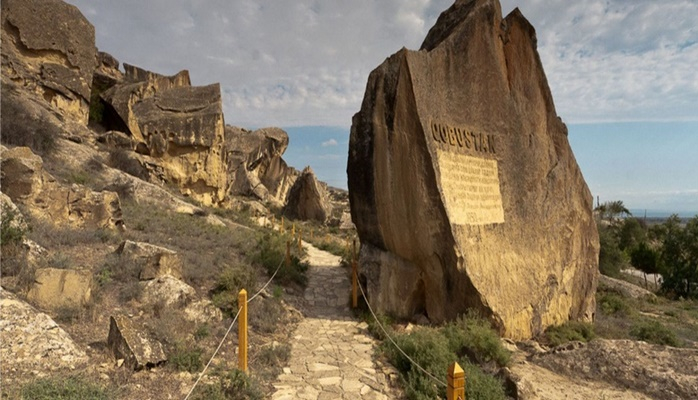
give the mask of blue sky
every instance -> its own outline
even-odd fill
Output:
[[[262,0],[66,0],[77,6],[96,27],[97,46],[122,61],[168,75],[188,68],[194,84],[221,83],[226,123],[243,127],[282,126],[289,131],[291,142],[286,159],[299,169],[309,163],[328,184],[343,186],[348,134],[352,115],[359,110],[369,72],[402,46],[416,50],[441,11],[451,6],[453,0],[298,0],[291,2]],[[592,192],[605,200],[623,200],[629,208],[697,212],[698,171],[693,153],[698,150],[698,0],[586,0],[578,3],[566,0],[501,0],[504,15],[517,6],[536,28],[538,48],[559,115],[569,125],[572,147]]]

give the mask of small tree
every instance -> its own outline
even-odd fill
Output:
[[[698,215],[688,222],[685,228],[681,227],[680,219],[676,215],[672,215],[664,224],[664,235],[660,260],[663,279],[663,290],[682,296],[691,296],[693,286],[698,280]]]
[[[642,271],[645,279],[645,287],[648,288],[647,278],[647,274],[656,274],[659,273],[659,253],[653,249],[644,241],[643,241],[634,247],[630,253],[631,263],[634,267]],[[657,283],[655,275],[655,287]]]
[[[646,228],[641,221],[634,217],[632,218],[627,218],[624,220],[619,233],[619,248],[628,252],[630,252],[637,247],[640,243],[645,241],[647,236]]]

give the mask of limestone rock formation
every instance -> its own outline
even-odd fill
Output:
[[[450,319],[472,308],[489,317],[504,336],[516,339],[532,337],[550,326],[571,319],[592,320],[595,308],[594,295],[597,283],[598,237],[592,215],[592,199],[568,143],[566,126],[558,117],[537,50],[535,30],[517,9],[503,19],[498,0],[459,0],[439,17],[419,51],[399,50],[370,74],[361,110],[353,119],[347,168],[352,217],[361,240],[361,274],[366,283],[370,303],[379,310],[407,318],[424,313],[434,322]]]
[[[164,275],[154,279],[141,283],[142,291],[141,300],[144,304],[151,305],[162,305],[181,309],[185,318],[190,321],[198,323],[208,323],[222,320],[222,313],[211,301],[200,298],[193,287],[170,275]]]
[[[287,203],[283,211],[285,215],[292,219],[309,220],[313,220],[324,223],[331,214],[332,208],[326,187],[318,181],[312,169],[308,166],[302,172],[300,176],[292,187],[288,197]]]
[[[125,261],[133,264],[137,264],[140,270],[139,275],[139,280],[151,280],[165,275],[169,275],[179,279],[182,279],[182,262],[177,252],[163,247],[147,243],[137,242],[126,240],[117,248],[116,253]]]
[[[230,184],[229,195],[235,195],[254,196],[263,201],[270,201],[280,204],[284,204],[291,187],[297,176],[297,171],[287,165],[282,156],[289,144],[288,134],[280,128],[271,127],[250,131],[242,128],[231,126],[225,126],[227,159]]]
[[[91,298],[93,281],[92,272],[87,270],[57,269],[59,268],[44,268],[36,270],[35,275],[35,280],[26,297],[29,301],[43,309],[51,309],[56,310],[65,307],[81,307],[88,303]]]
[[[2,70],[3,80],[9,80],[42,98],[60,113],[83,124],[87,124],[93,72],[96,66],[95,32],[93,27],[76,7],[59,0],[7,0],[2,2]]]
[[[154,367],[166,362],[167,358],[160,342],[154,340],[141,331],[136,328],[130,318],[126,316],[110,317],[110,328],[107,341],[108,346],[116,359],[123,359],[125,367],[135,370]]]
[[[29,373],[42,375],[61,370],[67,371],[78,367],[88,360],[86,353],[76,345],[72,338],[47,315],[40,312],[4,289],[0,288],[0,356],[2,360],[3,385],[12,385],[9,376],[16,374]]]
[[[17,147],[12,149],[2,151],[1,172],[1,184],[3,193],[7,195],[17,204],[22,204],[33,217],[49,221],[55,224],[61,224],[79,227],[106,228],[120,228],[123,224],[120,202],[117,194],[109,191],[95,192],[78,185],[67,187],[61,185],[49,174],[43,168],[43,160],[26,147]]]

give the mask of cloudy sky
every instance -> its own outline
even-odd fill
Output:
[[[402,46],[416,50],[441,11],[451,6],[453,0],[304,0],[286,1],[246,0],[71,0],[96,27],[98,47],[124,62],[169,75],[188,68],[194,84],[222,83],[226,123],[244,127],[279,126],[290,129],[292,142],[289,157],[302,164],[311,164],[324,179],[337,186],[347,186],[343,175],[348,131],[353,113],[358,112],[369,72]],[[541,57],[559,114],[570,127],[570,140],[593,193],[607,200],[628,198],[625,203],[635,208],[665,207],[698,212],[698,152],[698,0],[589,0],[581,2],[546,0],[501,1],[504,15],[517,6],[536,28]],[[665,175],[652,174],[652,179],[612,179],[616,176],[628,176],[656,147],[657,136],[677,145],[678,152],[663,159],[651,156],[653,171],[671,165]],[[593,146],[611,136],[622,144],[605,155]],[[593,167],[622,169],[619,174],[595,174]],[[615,154],[638,154],[619,166]]]

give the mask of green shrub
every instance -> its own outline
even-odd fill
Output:
[[[192,373],[199,372],[203,367],[202,356],[203,350],[196,346],[187,346],[180,344],[176,344],[171,354],[168,354],[168,359],[171,366],[178,371],[186,371]]]
[[[484,323],[473,319],[465,318],[443,328],[420,327],[408,334],[399,334],[394,337],[396,344],[420,366],[439,379],[443,380],[449,365],[455,361],[459,362],[466,372],[467,379],[466,390],[467,398],[482,399],[505,399],[506,395],[501,381],[485,373],[476,365],[471,363],[468,358],[453,352],[454,348],[463,347],[463,342],[473,343],[488,342],[490,334],[484,334],[478,330],[491,329]],[[380,349],[400,372],[407,397],[411,399],[432,399],[445,397],[445,388],[416,367],[390,342],[386,341],[381,344]],[[508,361],[508,356],[492,356],[493,360],[499,357]],[[465,328],[466,333],[462,334],[456,332],[460,328]],[[489,349],[481,354],[499,353]]]
[[[21,398],[27,400],[88,400],[105,400],[112,399],[113,395],[104,387],[96,383],[91,382],[84,378],[79,376],[62,377],[54,376],[55,377],[42,378],[35,380],[25,385],[21,391]]]
[[[622,297],[617,294],[613,293],[603,293],[598,297],[597,304],[599,308],[604,314],[609,315],[618,314],[627,316],[631,313],[631,309],[626,300]]]
[[[647,341],[645,342],[676,347],[681,347],[682,345],[681,341],[677,338],[675,333],[659,322],[654,320],[644,319],[634,324],[630,331],[630,335],[638,340]]]
[[[211,293],[214,305],[229,315],[234,315],[238,308],[238,295],[241,289],[246,289],[250,297],[255,289],[256,281],[255,275],[249,266],[238,264],[232,266],[226,265],[217,278],[216,283]]]
[[[587,342],[591,340],[595,337],[594,329],[592,324],[580,321],[570,321],[558,326],[552,326],[547,329],[546,330],[544,335],[547,342],[552,346],[557,346],[572,341],[578,341]]]
[[[198,326],[198,327],[194,333],[194,337],[196,340],[200,340],[204,339],[209,336],[210,336],[210,329],[209,324],[205,323],[203,324]]]
[[[500,366],[507,366],[510,360],[511,353],[503,347],[499,336],[491,327],[487,321],[472,314],[459,317],[455,322],[449,324],[443,328],[444,335],[448,338],[450,350],[461,357],[468,354],[475,358],[473,361],[479,363],[486,363],[492,361],[496,362]]]
[[[307,264],[301,261],[302,254],[299,253],[298,248],[291,243],[290,247],[291,253],[291,265],[286,267],[285,262],[285,258],[287,245],[287,241],[291,240],[290,236],[273,233],[266,233],[259,238],[258,243],[258,253],[253,259],[264,267],[269,275],[273,274],[278,268],[279,270],[275,278],[275,282],[282,285],[287,285],[293,283],[303,286],[307,285],[307,279],[306,272],[308,268]],[[278,266],[284,263],[280,268]]]
[[[263,394],[257,381],[243,372],[234,368],[231,372],[217,374],[217,382],[213,384],[201,385],[196,389],[192,395],[191,399],[196,400],[260,400],[264,398]]]
[[[26,231],[21,225],[16,222],[17,212],[13,210],[3,203],[1,211],[2,215],[1,219],[0,236],[0,246],[3,246],[11,244],[20,244],[25,237]]]

